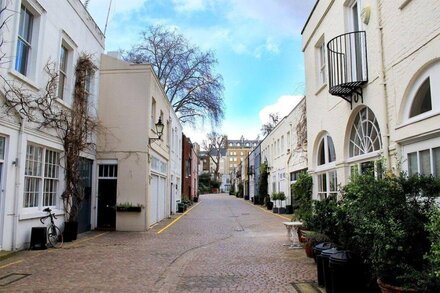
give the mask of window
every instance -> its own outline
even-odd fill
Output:
[[[67,68],[68,54],[68,50],[65,45],[61,45],[60,58],[59,73],[58,94],[58,98],[63,99],[64,99],[65,86],[67,78]]]
[[[319,174],[318,177],[318,193],[319,197],[321,200],[328,197],[332,195],[336,196],[337,194],[337,175],[336,171],[326,172],[328,173]]]
[[[4,160],[5,146],[5,137],[0,136],[0,160]]]
[[[156,117],[156,102],[154,98],[152,98],[151,115],[151,128],[154,129],[155,127],[156,122],[157,124]]]
[[[335,161],[336,159],[335,150],[332,138],[327,135],[322,138],[318,148],[318,165],[324,165]]]
[[[26,157],[25,174],[24,201],[24,207],[55,206],[56,204],[56,199],[59,177],[59,152],[54,151],[30,144],[27,147]]]
[[[31,52],[32,46],[32,38],[33,28],[34,16],[23,4],[21,7],[20,16],[19,29],[17,39],[16,59],[15,64],[15,70],[26,76],[29,72],[29,60]]]
[[[316,60],[317,58],[318,80],[318,86],[320,86],[326,84],[326,54],[324,37],[322,37],[316,45],[317,55]]]
[[[411,118],[413,117],[429,111],[432,110],[431,93],[430,80],[429,76],[422,84],[417,91],[412,104],[409,117]]]
[[[370,109],[366,107],[361,110],[357,115],[354,121],[352,128],[350,137],[349,154],[350,157],[353,157],[377,151],[381,150],[382,146],[380,129],[376,117]]]
[[[440,147],[435,147],[437,148],[426,149],[414,152],[409,153],[407,154],[408,168],[408,174],[411,175],[420,174],[425,175],[429,175],[431,174],[435,176],[440,177]]]

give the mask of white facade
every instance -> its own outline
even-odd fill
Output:
[[[14,0],[12,1],[0,1],[0,5],[7,5],[5,12],[0,18],[0,22],[7,19],[7,26],[1,33],[4,40],[1,51],[5,53],[5,58],[1,60],[0,75],[10,82],[14,82],[35,94],[41,94],[47,84],[48,76],[43,69],[48,62],[54,62],[55,70],[64,74],[64,87],[58,89],[58,106],[71,107],[74,82],[74,67],[80,53],[93,54],[95,64],[99,65],[99,58],[104,49],[104,36],[92,19],[79,0],[48,0],[44,1],[24,0]],[[64,213],[61,197],[64,187],[64,177],[63,170],[58,163],[64,153],[62,143],[54,133],[45,129],[38,130],[13,111],[8,113],[2,112],[0,118],[0,250],[15,250],[29,247],[31,227],[42,226],[39,219],[47,214],[41,210],[48,206],[59,216],[57,222],[62,227]],[[99,73],[96,73],[91,82],[89,101],[92,107],[97,108]],[[53,167],[54,173],[49,177],[42,169],[49,166]],[[92,212],[88,218],[91,229],[95,224],[95,216]],[[4,104],[3,80],[0,80],[0,98]],[[95,162],[95,153],[81,154],[84,157]],[[91,205],[96,199],[93,182],[91,198]],[[64,50],[64,68],[61,68],[61,55]],[[27,20],[20,25],[20,19]],[[30,165],[34,166],[32,173]],[[26,58],[26,50],[29,54]]]
[[[268,182],[268,192],[270,196],[274,192],[284,192],[287,199],[287,204],[291,204],[291,196],[290,191],[291,179],[293,180],[296,173],[307,169],[307,153],[306,149],[307,145],[303,138],[299,136],[298,123],[307,123],[304,121],[305,115],[305,98],[303,98],[295,108],[285,117],[281,120],[265,139],[261,142],[261,157],[262,163],[268,162],[269,171]]]
[[[170,106],[170,117],[171,127],[170,136],[171,134],[170,143],[170,168],[169,166],[170,174],[169,176],[170,180],[170,202],[171,204],[170,209],[171,213],[176,213],[177,205],[178,202],[181,202],[182,186],[181,187],[182,179],[182,126],[177,116]]]
[[[440,16],[440,1],[430,0],[421,5],[420,1],[401,0],[397,1],[366,1],[318,1],[303,31],[303,49],[305,58],[308,134],[309,147],[308,152],[309,170],[314,180],[314,198],[319,199],[338,192],[339,186],[345,184],[353,172],[380,171],[382,166],[397,171],[401,169],[410,173],[440,174],[440,110],[438,85],[440,81],[440,28],[437,23]],[[325,53],[321,54],[321,44],[326,44],[333,38],[356,31],[365,31],[365,41],[352,42],[354,56],[366,59],[367,71],[361,66],[352,66],[360,61],[354,59],[348,60],[343,70],[347,72],[368,73],[368,82],[362,86],[362,99],[353,102],[352,106],[343,99],[329,94],[329,60],[328,47],[324,46]]]
[[[103,166],[108,165],[116,165],[118,170],[114,183],[110,187],[109,178],[103,178],[98,184],[98,194],[103,204],[98,204],[98,219],[104,219],[98,226],[123,231],[144,231],[153,225],[167,217],[175,210],[175,202],[179,195],[171,193],[171,186],[181,188],[180,184],[174,180],[181,175],[178,169],[181,164],[179,160],[181,137],[181,128],[161,85],[151,66],[147,64],[130,64],[122,60],[103,54],[101,58],[100,106],[99,116],[104,129],[98,136],[98,164]],[[106,210],[106,206],[120,205],[125,203],[143,207],[139,213],[116,212],[110,208]],[[160,120],[165,125],[161,139],[157,139],[155,124]],[[173,181],[169,178],[173,175]]]

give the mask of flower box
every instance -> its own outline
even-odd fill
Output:
[[[142,207],[138,206],[127,207],[117,206],[116,209],[118,212],[141,212]]]

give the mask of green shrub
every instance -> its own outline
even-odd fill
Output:
[[[294,200],[298,207],[295,213],[298,217],[300,219],[305,222],[306,227],[308,225],[308,221],[312,214],[312,193],[313,181],[311,176],[307,173],[301,173],[298,179],[291,187],[293,194]]]
[[[434,288],[439,292],[440,289],[432,277],[432,263],[427,260],[427,256],[432,246],[429,236],[429,217],[434,207],[434,198],[440,196],[440,180],[434,177],[420,176],[407,177],[403,173],[399,176],[385,176],[378,179],[370,175],[355,176],[343,189],[343,198],[336,206],[345,214],[345,219],[336,212],[334,221],[341,227],[340,223],[350,227],[351,241],[344,244],[350,249],[356,251],[370,268],[375,277],[380,277],[393,284],[404,287],[415,287],[422,292]]]

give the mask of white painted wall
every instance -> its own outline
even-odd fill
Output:
[[[176,214],[177,207],[177,203],[181,201],[182,185],[181,187],[182,177],[182,140],[181,142],[182,134],[182,126],[177,116],[170,106],[171,133],[170,152],[170,177],[169,175],[170,181],[169,187],[170,189],[170,198],[171,212]]]
[[[318,144],[324,133],[333,137],[336,153],[336,162],[328,168],[337,171],[338,183],[344,185],[350,176],[350,165],[359,162],[384,157],[391,167],[395,169],[407,158],[401,147],[440,136],[440,120],[439,111],[432,111],[427,115],[406,123],[402,121],[401,114],[407,105],[413,82],[431,65],[439,61],[440,29],[438,22],[440,15],[440,1],[429,1],[422,6],[418,1],[388,1],[384,0],[374,1],[365,0],[359,2],[362,8],[370,9],[371,15],[368,23],[362,23],[361,29],[366,31],[368,56],[368,83],[363,90],[364,103],[354,103],[352,110],[350,104],[340,98],[329,94],[328,84],[319,84],[317,76],[318,70],[318,52],[316,46],[323,38],[326,43],[331,39],[349,31],[348,10],[347,5],[354,1],[335,0],[333,1],[319,1],[303,32],[303,47],[305,64],[308,131],[308,154],[309,170],[314,178],[314,195],[317,199],[317,174],[326,170],[321,166],[317,167],[317,152]],[[349,159],[348,149],[350,132],[355,115],[364,106],[369,107],[374,113],[378,121],[382,136],[383,146],[382,152]],[[438,146],[434,139],[430,147]],[[380,32],[383,27],[383,36]],[[440,81],[434,81],[434,85]]]
[[[268,136],[265,137],[261,144],[261,153],[262,163],[267,158],[268,164],[270,168],[270,174],[268,178],[268,191],[270,195],[274,192],[284,192],[287,198],[287,204],[290,204],[290,173],[307,168],[307,154],[306,149],[300,148],[297,145],[298,140],[296,128],[302,114],[302,109],[305,105],[305,99],[302,99],[300,103],[285,117],[281,120]]]
[[[7,62],[0,66],[0,74],[8,80],[17,82],[36,94],[43,90],[47,82],[48,77],[44,72],[43,68],[49,61],[53,62],[58,70],[61,42],[65,42],[72,48],[68,60],[66,95],[65,101],[58,101],[68,108],[71,104],[74,81],[74,66],[80,54],[84,52],[92,55],[97,65],[99,65],[99,58],[104,49],[104,37],[79,0],[51,0],[39,1],[31,0],[25,1],[13,0],[1,2],[9,6],[2,18],[7,18],[7,28],[1,32],[5,42],[1,49],[6,54]],[[35,208],[23,208],[25,154],[28,141],[62,152],[61,141],[48,130],[37,130],[25,122],[21,126],[19,118],[10,113],[6,117],[3,112],[0,116],[0,135],[6,137],[6,150],[2,176],[0,211],[0,250],[10,250],[28,248],[30,240],[31,227],[42,226],[38,218],[46,215],[42,206]],[[15,57],[19,19],[19,12],[22,3],[35,15],[33,28],[29,68],[29,73],[25,76],[15,71]],[[62,169],[60,168],[57,205],[53,208],[59,216],[57,224],[62,227],[63,217],[63,209],[60,197],[64,186]],[[90,98],[91,105],[96,109],[98,94],[99,71],[92,82],[92,94]],[[0,81],[0,99],[3,100],[3,81]],[[94,160],[95,154],[83,154]]]

